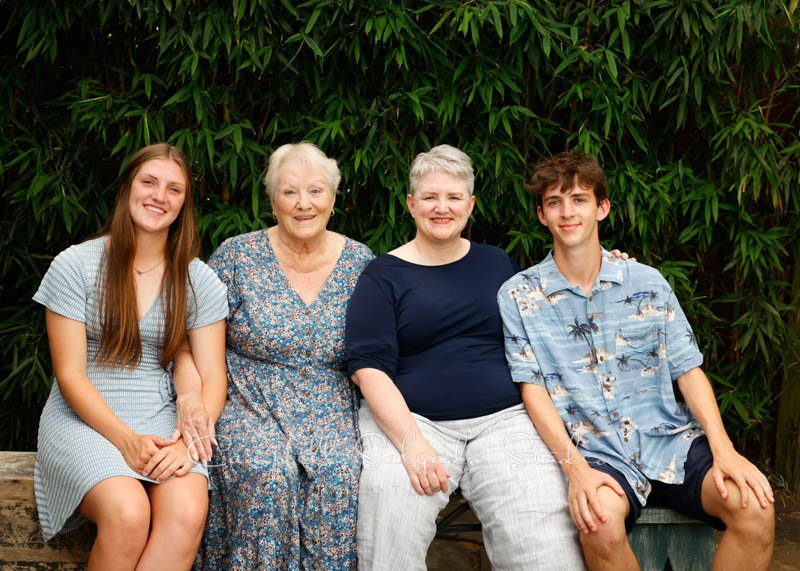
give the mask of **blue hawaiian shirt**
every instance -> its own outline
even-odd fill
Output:
[[[585,456],[595,457],[622,472],[644,506],[651,487],[649,480],[678,484],[684,481],[684,463],[692,440],[703,433],[685,405],[676,401],[672,382],[704,361],[691,328],[670,286],[656,269],[636,262],[619,260],[603,249],[601,268],[590,295],[585,295],[580,286],[569,283],[560,272],[551,254],[545,260],[507,280],[497,295],[504,326],[506,355],[514,381],[537,384],[546,387],[574,443]]]

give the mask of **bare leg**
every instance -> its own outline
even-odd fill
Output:
[[[152,524],[149,539],[137,567],[137,571],[170,569],[190,569],[195,559],[200,543],[207,513],[208,503],[207,479],[201,474],[190,473],[184,476],[170,479],[160,484],[153,484],[148,487],[152,513]]]
[[[628,541],[625,528],[625,519],[629,512],[630,508],[627,497],[620,497],[617,493],[607,486],[601,486],[598,490],[598,496],[604,508],[607,521],[602,523],[595,519],[598,524],[597,532],[580,533],[580,540],[588,568],[592,571],[639,571],[639,566]]]
[[[150,502],[142,484],[134,478],[120,476],[103,480],[88,492],[77,509],[79,513],[97,525],[97,537],[91,551],[87,567],[89,571],[98,570],[120,571],[134,569],[146,545],[150,522]]]
[[[756,571],[769,569],[772,558],[774,543],[775,521],[774,507],[770,503],[766,508],[762,508],[751,490],[747,508],[741,508],[741,496],[738,486],[731,480],[725,481],[728,491],[727,501],[722,498],[709,471],[703,480],[701,496],[704,510],[709,514],[722,520],[728,528],[723,534],[713,561],[712,570],[745,569]]]

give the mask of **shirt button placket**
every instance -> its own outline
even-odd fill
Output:
[[[603,388],[602,380],[604,375],[609,373],[610,369],[604,359],[601,363],[599,356],[597,365],[596,363],[595,375],[596,381],[600,388],[600,393],[609,415],[609,417],[613,423],[620,417],[619,412],[610,410],[610,407],[614,405],[613,400],[608,398]],[[594,304],[594,289],[591,294],[587,297],[587,307],[586,316],[587,322],[593,322],[594,320],[590,320],[590,316],[598,313],[593,310]],[[596,341],[594,335],[594,329],[590,333],[595,341],[595,351],[603,350]],[[598,339],[602,339],[602,335],[598,335]]]

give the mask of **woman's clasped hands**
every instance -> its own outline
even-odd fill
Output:
[[[143,435],[131,432],[118,447],[127,465],[136,472],[155,481],[161,482],[173,476],[179,477],[187,474],[196,461],[192,459],[185,444],[182,440],[172,441],[153,434]]]

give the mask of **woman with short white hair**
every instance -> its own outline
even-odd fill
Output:
[[[345,373],[344,323],[346,306],[360,272],[373,256],[368,247],[327,229],[341,176],[335,162],[309,142],[280,146],[270,157],[265,184],[276,222],[275,226],[226,240],[208,261],[228,288],[227,362],[229,385],[226,405],[216,427],[220,450],[210,471],[212,490],[203,556],[204,569],[352,569],[356,567],[355,539],[357,486],[361,463],[358,448],[355,392]]]
[[[435,534],[437,514],[447,505],[449,493],[458,486],[483,525],[484,540],[493,569],[581,569],[583,565],[577,535],[569,515],[564,477],[529,419],[505,361],[503,329],[496,300],[498,288],[519,269],[504,251],[461,238],[474,206],[474,174],[467,154],[443,144],[417,156],[411,167],[407,206],[418,228],[414,240],[373,261],[363,273],[352,296],[347,319],[348,368],[363,395],[360,416],[364,462],[359,491],[358,545],[359,568],[369,570],[424,570],[427,550]]]

